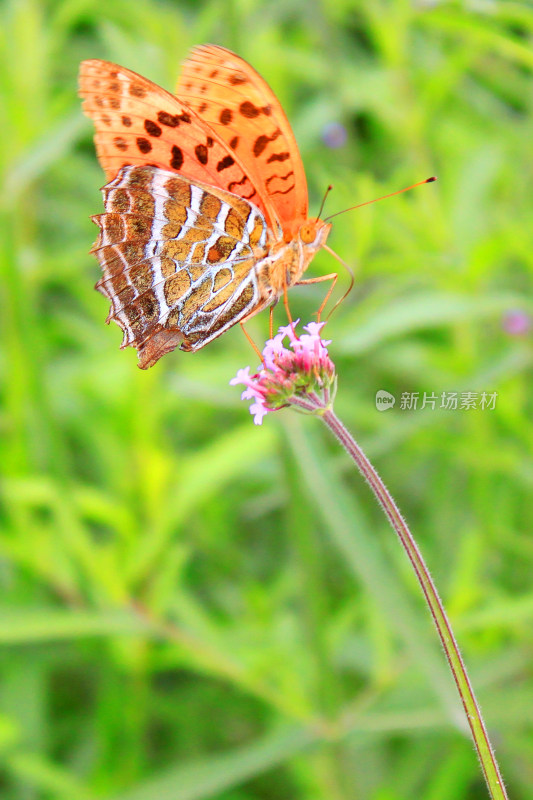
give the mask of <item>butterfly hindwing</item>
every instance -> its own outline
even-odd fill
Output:
[[[176,88],[176,96],[196,112],[227,144],[243,165],[267,208],[272,207],[275,216],[287,238],[293,236],[298,227],[307,219],[308,205],[306,178],[298,148],[289,123],[278,100],[266,82],[246,61],[224,48],[212,45],[204,45],[193,49],[185,63]]]
[[[204,185],[199,185],[173,173],[154,167],[123,167],[116,177],[103,188],[105,213],[94,218],[101,231],[94,249],[104,274],[96,286],[112,303],[109,319],[115,319],[124,331],[123,346],[132,345],[138,349],[141,368],[151,366],[162,355],[180,344],[183,350],[196,350],[218,336],[236,322],[261,309],[269,300],[263,296],[258,274],[267,244],[267,225],[260,211],[244,200]]]

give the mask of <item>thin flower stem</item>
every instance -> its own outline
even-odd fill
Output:
[[[506,791],[470,681],[449,621],[423,558],[409,529],[393,499],[374,468],[353,438],[331,409],[325,408],[320,398],[316,395],[315,402],[324,409],[321,414],[324,421],[352,458],[361,473],[368,483],[398,536],[412,564],[429,607],[460,695],[486,781],[492,800],[509,800]]]
[[[316,405],[314,402],[310,403],[295,395],[290,398],[290,405],[312,413],[315,412],[316,414]]]

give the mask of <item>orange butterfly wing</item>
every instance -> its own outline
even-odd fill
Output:
[[[214,45],[204,45],[193,49],[184,65],[176,89],[176,96],[197,113],[219,136],[239,159],[262,200],[262,205],[253,197],[253,202],[267,209],[272,208],[287,240],[293,239],[299,226],[308,218],[308,197],[305,173],[294,135],[279,102],[266,82],[248,63],[230,51]]]
[[[148,165],[180,173],[187,178],[237,194],[260,208],[273,228],[275,223],[271,206],[256,189],[251,176],[228,145],[195,111],[171,94],[147,79],[123,67],[106,61],[87,60],[80,65],[79,92],[84,101],[83,110],[93,120],[96,129],[95,142],[98,157],[108,180],[112,179],[123,166]]]

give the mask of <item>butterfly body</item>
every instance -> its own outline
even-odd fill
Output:
[[[294,137],[280,105],[266,83],[246,62],[223,48],[206,46],[193,50],[185,66],[175,97],[130,71],[113,64],[94,60],[83,62],[80,74],[80,93],[84,99],[84,110],[95,121],[97,154],[109,180],[103,188],[105,213],[92,218],[101,230],[93,249],[104,272],[96,287],[111,301],[110,315],[124,331],[123,347],[131,345],[138,349],[140,367],[147,368],[176,346],[190,352],[201,348],[237,322],[242,322],[276,301],[300,279],[317,250],[325,244],[331,225],[308,218],[305,176]]]

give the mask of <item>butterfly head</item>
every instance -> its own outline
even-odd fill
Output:
[[[279,298],[287,286],[295,285],[300,279],[318,250],[325,246],[328,235],[332,225],[317,218],[312,218],[307,220],[298,227],[295,234],[277,243],[271,249],[271,264],[269,274],[269,282],[275,296]]]
[[[325,245],[328,236],[331,228],[331,224],[318,219],[309,219],[301,225],[298,231],[298,238],[303,248],[308,249],[315,252]]]

